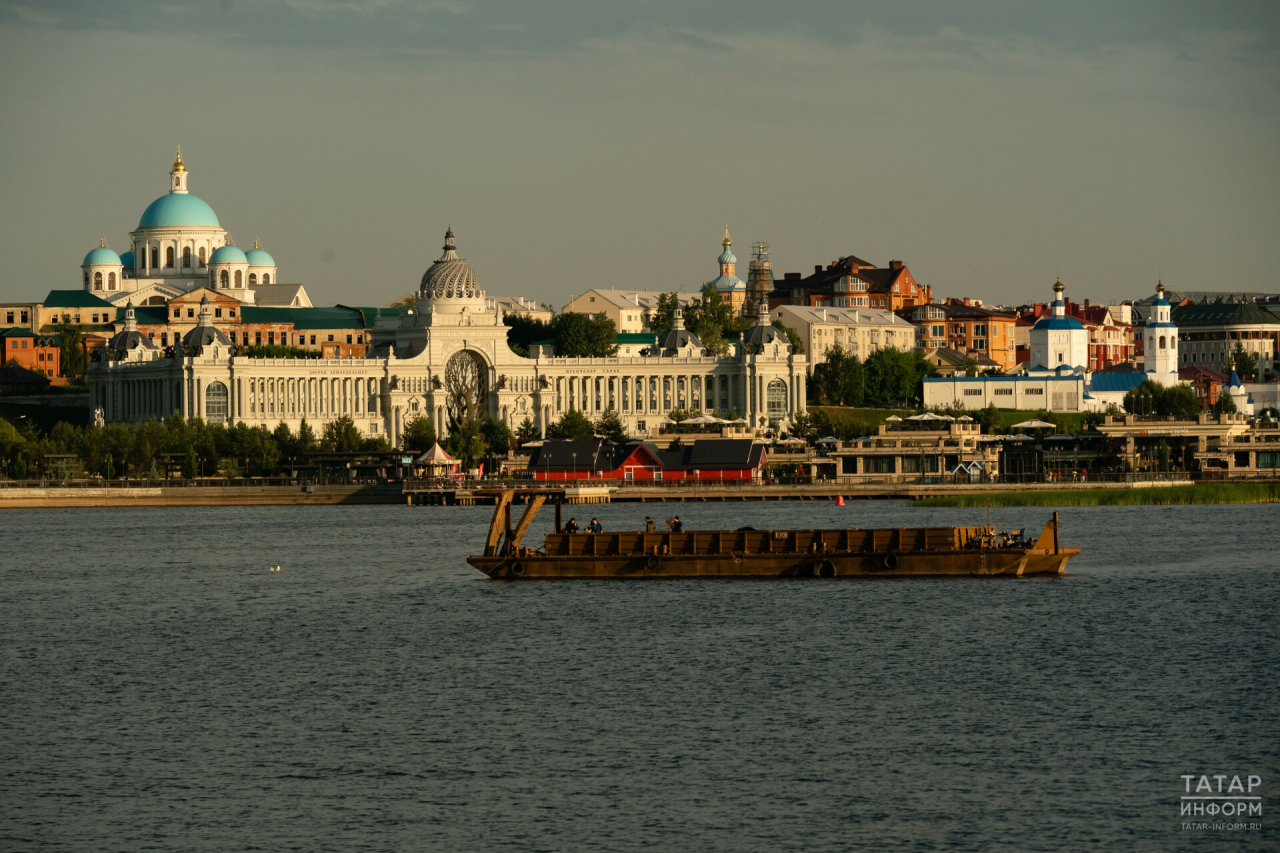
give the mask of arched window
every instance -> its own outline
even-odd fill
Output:
[[[151,268],[155,268],[159,266],[159,251],[158,247],[152,247],[150,252],[151,258],[151,262],[150,264]]]
[[[225,289],[229,287],[229,274],[227,270],[222,270],[220,273],[220,286]]]
[[[1162,335],[1159,339],[1158,347],[1162,350],[1166,348],[1166,337]]]
[[[102,272],[94,272],[94,290],[102,290],[103,283]]]
[[[182,266],[189,269],[192,265],[192,252],[190,247],[183,247],[183,261]]]
[[[271,279],[270,274],[263,273],[262,284],[267,285],[271,283]]]
[[[198,253],[199,263],[200,267],[206,267],[206,247],[199,247]]]
[[[228,410],[228,402],[229,396],[227,387],[219,381],[213,381],[207,387],[205,405],[205,416],[206,423],[222,423],[226,421]]]
[[[251,287],[257,284],[257,273],[250,273],[248,277],[248,283]]]
[[[112,291],[116,290],[116,275],[113,271],[108,274],[108,290]]]
[[[235,281],[235,287],[240,289],[243,285],[242,276],[242,272],[239,270],[237,270],[234,277]]]
[[[175,264],[175,253],[173,247],[166,247],[166,268],[174,268]]]
[[[84,285],[85,289],[88,289],[90,284],[89,273],[88,271],[84,271],[83,275]]]
[[[775,423],[782,420],[785,416],[787,405],[787,392],[786,383],[778,377],[769,382],[766,388],[767,415],[770,422]]]

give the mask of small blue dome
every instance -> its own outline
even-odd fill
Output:
[[[111,249],[104,247],[97,247],[90,251],[84,258],[83,264],[87,265],[96,264],[107,264],[116,265],[121,264],[121,258]]]
[[[702,288],[703,293],[713,287],[721,292],[740,291],[746,290],[746,285],[741,279],[736,276],[719,276]]]
[[[135,266],[135,256],[133,251],[128,251],[120,256],[120,261],[125,269],[133,269]]]
[[[1161,306],[1168,307],[1170,303],[1161,296],[1156,299],[1152,302],[1152,306]]]
[[[248,260],[244,252],[234,245],[224,245],[213,252],[209,260],[209,264],[232,263],[248,264]]]
[[[220,226],[217,216],[209,205],[201,199],[189,194],[171,193],[157,199],[146,208],[139,222],[139,228],[175,226]]]
[[[723,264],[736,264],[736,258],[733,254],[728,246],[725,246],[721,254],[718,259],[718,263]]]
[[[271,255],[264,250],[258,248],[248,250],[245,254],[249,264],[255,266],[276,266],[275,262]]]
[[[1050,316],[1041,318],[1033,327],[1033,330],[1083,330],[1083,326],[1080,321],[1072,317],[1054,317]]]

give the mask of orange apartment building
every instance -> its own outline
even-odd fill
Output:
[[[1017,365],[1015,332],[1016,316],[977,305],[969,297],[899,309],[896,313],[916,326],[916,348],[923,350],[948,348],[973,357],[981,363],[984,357],[999,366],[1002,371],[1009,372]]]
[[[42,373],[55,385],[68,385],[68,379],[61,375],[61,338],[55,334],[36,334],[31,328],[11,327],[0,331],[0,365],[7,364],[12,360],[17,362],[19,366]]]

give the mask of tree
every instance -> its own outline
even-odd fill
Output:
[[[871,406],[883,408],[902,405],[909,401],[915,393],[917,378],[913,361],[909,354],[892,347],[886,347],[871,354],[866,360],[867,376],[866,402]]]
[[[701,342],[708,353],[714,356],[723,356],[727,354],[729,350],[729,343],[724,337],[721,329],[713,326],[700,335]]]
[[[734,312],[731,306],[725,302],[716,286],[709,284],[700,299],[695,299],[683,315],[685,328],[697,335],[705,342],[707,336],[723,337],[726,331],[733,331]]]
[[[538,429],[529,416],[526,416],[517,427],[516,438],[520,443],[522,443],[534,440],[538,437]]]
[[[656,305],[650,317],[649,324],[652,333],[659,336],[663,335],[674,326],[674,312],[679,306],[679,299],[675,292],[660,294]]]
[[[1138,415],[1155,415],[1163,417],[1171,416],[1179,420],[1194,420],[1203,408],[1193,389],[1185,385],[1163,386],[1145,378],[1141,384],[1127,391],[1122,403],[1126,412]]]
[[[1245,350],[1240,342],[1237,342],[1234,350],[1231,355],[1231,364],[1242,382],[1254,382],[1257,378],[1257,369],[1258,359],[1256,354]]]
[[[544,322],[519,315],[509,314],[503,314],[503,323],[508,327],[507,340],[509,348],[518,355],[528,357],[531,345],[537,341],[549,339],[555,336],[551,327]]]
[[[1229,393],[1220,393],[1216,404],[1212,407],[1215,414],[1233,414],[1238,412],[1238,408],[1235,403],[1232,397]]]
[[[503,421],[487,417],[481,424],[481,431],[489,451],[493,453],[500,453],[505,455],[515,442],[515,437]]]
[[[86,364],[85,354],[82,347],[83,336],[79,326],[61,322],[54,327],[60,339],[60,357],[61,375],[71,378],[82,376],[85,370]]]
[[[563,357],[587,357],[591,358],[614,357],[617,353],[615,323],[602,313],[594,316],[572,312],[556,316],[551,325],[556,344],[557,355]]]
[[[785,333],[789,341],[795,354],[805,354],[805,348],[800,337],[794,330],[787,326],[780,319],[774,319],[771,324],[775,328]]]
[[[626,441],[628,436],[624,426],[617,412],[611,407],[604,411],[594,425],[594,434],[613,443],[620,444]]]
[[[823,353],[824,361],[814,367],[813,374],[814,383],[822,402],[827,405],[854,406],[863,406],[867,388],[867,367],[855,356],[846,353],[841,345],[834,345]]]
[[[547,431],[548,438],[558,440],[581,441],[589,440],[594,437],[594,428],[590,421],[579,411],[575,409],[570,409],[564,413],[560,420],[551,425]]]
[[[192,479],[196,478],[199,472],[199,459],[194,446],[189,446],[183,459],[181,472],[184,479]],[[114,477],[110,455],[107,458],[107,479]]]
[[[305,418],[300,423],[296,443],[296,451],[298,455],[302,455],[311,452],[317,447],[318,443],[315,432]]]
[[[972,358],[967,358],[964,364],[964,375],[967,377],[974,377],[978,376],[979,370],[979,365],[976,359]]]
[[[430,449],[436,440],[435,430],[431,420],[424,415],[418,414],[409,418],[404,425],[401,440],[402,447],[406,450],[422,453]]]
[[[362,440],[359,430],[354,421],[348,414],[326,424],[323,431],[322,444],[325,450],[332,452],[355,452],[360,450]]]

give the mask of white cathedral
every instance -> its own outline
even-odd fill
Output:
[[[161,305],[176,297],[206,286],[229,295],[244,303],[312,307],[301,285],[280,285],[275,259],[255,241],[252,249],[244,251],[235,246],[210,205],[188,191],[189,175],[179,151],[169,173],[169,192],[155,200],[144,211],[135,230],[130,233],[131,248],[120,256],[107,246],[104,238],[86,255],[81,266],[83,289],[116,304]]]

